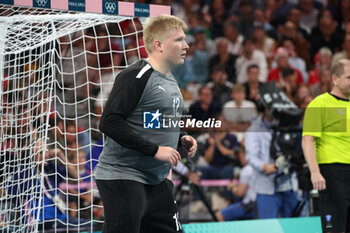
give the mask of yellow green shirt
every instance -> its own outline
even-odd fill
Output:
[[[312,100],[306,109],[303,124],[303,135],[310,135],[315,138],[315,142],[317,162],[320,164],[337,163],[343,163],[350,164],[350,102],[343,100],[337,98],[328,93],[317,96],[313,101]]]

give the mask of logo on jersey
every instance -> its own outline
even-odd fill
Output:
[[[161,113],[159,113],[159,109],[155,112],[144,112],[143,115],[143,125],[145,129],[160,129],[161,121]]]
[[[332,215],[327,215],[325,216],[326,224],[326,228],[332,228],[333,226],[332,225],[332,221],[331,223],[332,219]]]
[[[178,231],[182,230],[182,227],[179,221],[179,212],[178,212],[174,214],[173,218],[175,222],[176,227],[176,231]]]
[[[159,85],[158,88],[166,93],[166,92],[165,88]]]

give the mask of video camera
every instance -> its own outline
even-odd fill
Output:
[[[303,163],[302,162],[301,136],[302,128],[299,123],[304,112],[294,104],[286,95],[286,94],[279,89],[274,82],[262,84],[259,88],[259,104],[263,106],[266,111],[266,108],[276,121],[272,127],[273,133],[270,148],[270,153],[275,162],[276,167],[278,168],[277,177],[289,173],[293,170],[298,170]]]

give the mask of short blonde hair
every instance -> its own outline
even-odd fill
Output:
[[[187,30],[187,26],[183,20],[177,17],[169,15],[159,15],[155,17],[147,19],[143,30],[143,34],[144,42],[146,50],[148,53],[152,52],[153,48],[153,44],[155,40],[159,40],[162,41],[165,39],[169,32],[170,32],[177,29],[181,29],[185,31]]]

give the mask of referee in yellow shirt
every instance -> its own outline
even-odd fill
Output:
[[[313,188],[319,190],[320,198],[320,208],[323,232],[350,232],[350,130],[350,104],[349,100],[350,94],[350,60],[341,60],[331,68],[331,79],[333,86],[331,93],[325,93],[318,96],[310,103],[306,109],[304,119],[302,144],[304,155],[310,169]]]

